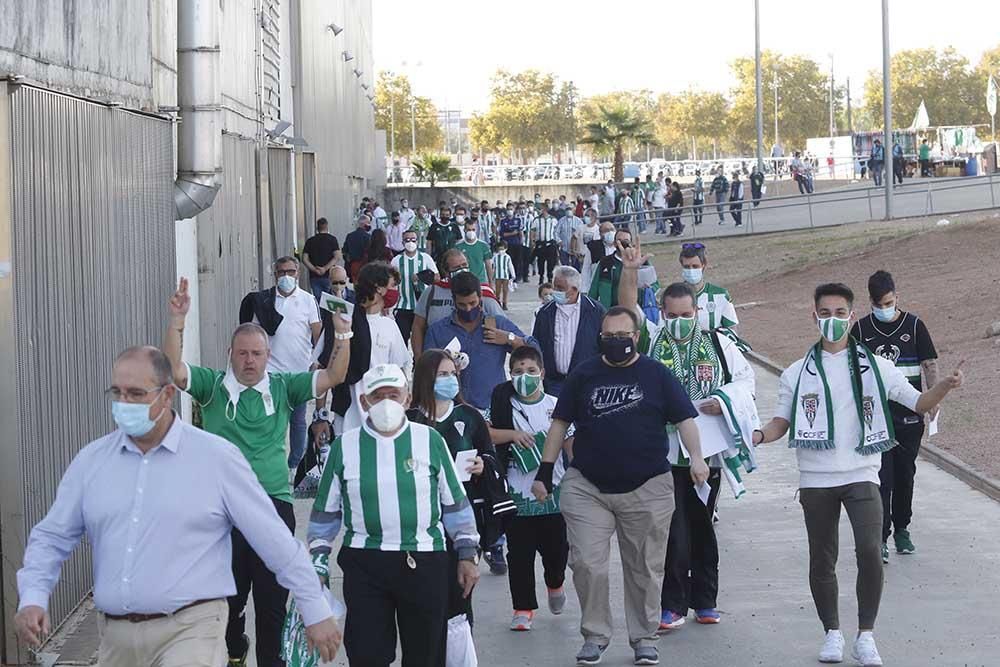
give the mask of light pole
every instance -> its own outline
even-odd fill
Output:
[[[831,63],[830,76],[829,103],[829,136],[832,137],[836,136],[836,125],[834,117],[834,100],[835,90],[834,67],[834,54],[829,54]]]
[[[415,156],[416,152],[415,131],[415,102],[411,97],[411,156]]]
[[[778,125],[778,91],[780,86],[779,82],[777,69],[773,69],[773,76],[774,100],[774,142],[777,146],[779,142]]]
[[[394,165],[395,161],[395,99],[391,97],[390,102],[390,157]]]
[[[848,132],[849,136],[853,136],[852,110],[850,80],[847,76],[846,83],[846,100]]]
[[[763,126],[762,103],[762,83],[760,37],[760,29],[759,0],[754,0],[755,22],[755,74],[756,120],[756,153],[758,169],[762,174],[764,170],[763,159]]]
[[[889,32],[889,0],[882,0],[883,77],[883,110],[884,132],[883,147],[884,163],[886,167],[885,190],[885,219],[890,221],[893,217],[892,208],[893,174],[891,97],[891,83],[890,79],[891,67]]]

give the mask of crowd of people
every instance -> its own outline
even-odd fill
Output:
[[[610,539],[616,534],[622,566],[626,631],[636,665],[659,664],[658,635],[677,631],[688,620],[719,624],[719,548],[712,517],[724,484],[738,498],[745,490],[744,477],[758,466],[754,447],[788,436],[800,469],[800,498],[809,540],[809,583],[825,634],[819,660],[839,663],[845,645],[837,610],[838,518],[843,505],[853,525],[858,563],[859,626],[852,655],[864,665],[882,665],[873,634],[890,534],[900,555],[916,551],[909,533],[915,462],[926,416],[962,381],[961,370],[938,377],[934,346],[921,319],[901,310],[891,275],[879,271],[868,283],[872,314],[859,318],[853,292],[840,283],[817,286],[810,305],[818,329],[804,356],[781,375],[777,414],[764,425],[757,416],[755,379],[730,293],[706,280],[709,264],[704,243],[681,244],[675,280],[662,288],[628,223],[652,223],[659,234],[684,230],[674,212],[684,204],[678,184],[661,180],[591,189],[591,196],[465,206],[457,201],[387,211],[368,199],[341,245],[321,218],[299,257],[281,257],[273,265],[274,286],[244,296],[225,369],[184,363],[184,330],[191,302],[185,277],[168,303],[169,324],[161,347],[133,347],[118,354],[107,393],[117,430],[83,448],[66,472],[49,513],[31,532],[19,578],[18,634],[33,646],[49,631],[46,608],[63,562],[86,534],[94,549],[94,599],[102,620],[101,665],[243,665],[252,647],[260,667],[332,659],[343,641],[351,665],[389,666],[400,644],[403,665],[474,665],[474,592],[483,558],[493,574],[509,578],[511,631],[530,632],[539,609],[536,555],[542,560],[545,608],[554,616],[568,612],[565,578],[571,569],[583,640],[575,664],[598,664],[614,633],[610,586]],[[533,265],[541,302],[528,332],[507,317],[509,294],[530,279]],[[738,174],[711,182],[721,224],[726,206],[738,225],[744,189]],[[305,544],[295,539],[294,495],[314,498]],[[328,591],[337,537],[346,625]],[[187,392],[198,409],[198,427],[185,423],[173,409],[177,392]],[[246,604],[254,596],[255,646],[245,633]],[[303,654],[291,650],[297,622],[302,630]],[[698,176],[693,201],[703,207],[706,189]],[[344,312],[329,308],[328,297],[351,306]]]

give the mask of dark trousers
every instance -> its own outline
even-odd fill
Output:
[[[883,161],[872,160],[869,162],[870,172],[876,186],[882,186],[883,170]]]
[[[757,187],[751,186],[751,190],[753,203],[753,207],[755,208],[759,206],[760,199],[762,198],[762,187]]]
[[[905,165],[902,159],[896,159],[893,163],[893,179],[894,185],[898,179],[899,184],[903,183]]]
[[[448,574],[449,582],[448,605],[446,617],[451,618],[465,613],[471,628],[474,621],[472,602],[472,591],[468,597],[463,597],[464,590],[458,581],[458,566],[459,562],[458,554],[449,538],[447,544],[449,559]]]
[[[284,667],[285,663],[280,657],[281,635],[285,618],[288,590],[280,586],[275,576],[253,550],[240,531],[233,529],[232,534],[232,568],[237,590],[236,595],[228,598],[229,612],[226,640],[229,656],[233,658],[241,657],[247,648],[244,638],[245,626],[245,609],[252,588],[255,618],[257,664],[261,667]],[[293,506],[288,502],[271,498],[276,510],[291,532],[295,531],[295,518]]]
[[[568,559],[569,549],[565,521],[560,513],[537,516],[517,516],[511,520],[506,531],[508,552],[508,575],[512,601],[514,610],[533,610],[538,608],[536,595],[535,566],[536,553],[541,555],[546,586],[550,589],[557,589],[563,586]]]
[[[882,454],[882,466],[880,472],[880,488],[883,508],[882,541],[885,542],[894,528],[898,531],[907,529],[912,517],[912,503],[916,462],[924,432],[924,425],[922,421],[915,424],[895,426],[896,438],[899,444],[890,450]]]
[[[809,582],[816,609],[825,630],[840,629],[838,602],[839,593],[836,567],[839,551],[839,527],[841,504],[847,510],[854,535],[857,566],[856,594],[859,613],[859,630],[873,629],[879,608],[883,585],[883,568],[881,557],[882,506],[878,486],[870,482],[860,482],[832,488],[808,488],[800,490],[799,497],[804,513],[809,545]]]
[[[730,209],[730,213],[736,225],[742,225],[742,200],[731,200]]]
[[[522,245],[508,245],[508,254],[510,255],[515,271],[516,277],[515,282],[527,282],[527,249]]]
[[[414,311],[410,310],[397,310],[395,312],[394,317],[401,334],[404,340],[404,344],[408,344],[410,339],[414,317]]]
[[[692,212],[694,219],[694,224],[698,225],[702,223],[704,206],[704,200],[698,200],[696,199],[693,204]]]
[[[926,177],[931,175],[930,160],[920,160],[920,169],[922,177]]]
[[[558,262],[558,246],[554,243],[549,243],[538,246],[536,250],[538,261],[538,268],[539,284],[547,281],[551,283],[553,276],[553,272]]]
[[[718,589],[718,569],[719,557],[717,540],[713,525],[713,511],[719,495],[721,482],[721,469],[710,468],[709,485],[711,490],[707,507],[698,497],[690,476],[690,467],[673,467],[675,508],[669,532],[661,597],[661,609],[670,610],[683,616],[691,609],[697,610],[715,608]]]
[[[412,569],[406,564],[406,553],[343,547],[339,553],[337,561],[343,573],[343,594],[348,613],[343,640],[351,667],[386,667],[394,661],[398,633],[402,654],[401,667],[445,667],[445,658],[449,585],[447,579],[455,573],[448,554],[444,552],[409,552],[417,566]]]
[[[313,295],[316,300],[319,301],[323,292],[332,293],[332,285],[330,277],[327,275],[317,277],[317,276],[310,275],[310,288]]]

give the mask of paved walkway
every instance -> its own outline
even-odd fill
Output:
[[[759,449],[760,469],[747,478],[748,493],[737,502],[724,491],[720,505],[721,522],[717,526],[721,558],[719,607],[723,620],[719,626],[686,625],[660,640],[661,664],[693,667],[727,665],[813,665],[823,635],[808,589],[805,529],[796,497],[797,477],[794,454],[779,442]],[[1000,613],[995,605],[1000,588],[1000,505],[923,460],[919,467],[912,532],[919,551],[913,556],[894,557],[886,569],[886,586],[876,634],[886,665],[917,666],[1000,665]],[[474,593],[476,642],[482,666],[572,665],[580,644],[579,609],[571,579],[566,582],[569,600],[565,614],[555,617],[540,609],[531,633],[513,633],[508,630],[511,610],[506,578],[491,576],[483,565],[484,576]],[[845,514],[841,526],[841,614],[845,636],[852,637],[856,630],[855,573],[851,535]],[[632,664],[625,633],[620,561],[615,547],[610,565],[612,573],[611,595],[617,632],[602,664]],[[763,419],[771,418],[776,397],[777,377],[758,366],[758,404]],[[512,319],[527,329],[536,301],[534,285],[515,292],[511,305]],[[300,538],[308,521],[309,502],[296,502]],[[348,665],[343,650],[334,665]]]

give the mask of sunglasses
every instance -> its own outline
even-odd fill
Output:
[[[682,245],[682,249],[687,250],[702,250],[706,248],[706,246],[698,241],[693,243],[685,243]]]
[[[346,286],[347,282],[345,281],[334,281],[330,284],[340,286]]]

